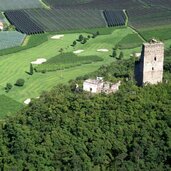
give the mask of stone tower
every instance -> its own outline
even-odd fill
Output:
[[[142,49],[140,61],[138,68],[139,72],[137,81],[139,85],[145,85],[146,83],[155,84],[162,82],[163,76],[163,71],[164,53],[164,44],[161,42],[159,42],[154,39],[148,43],[144,43],[142,47]]]

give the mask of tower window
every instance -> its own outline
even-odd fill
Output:
[[[154,70],[154,67],[152,67],[152,70]]]
[[[154,61],[158,60],[156,59],[158,58],[154,57]]]

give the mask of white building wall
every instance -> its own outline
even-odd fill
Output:
[[[83,85],[83,90],[86,91],[94,93],[97,93],[98,92],[97,88],[98,90],[98,86],[93,84],[87,83],[85,82]]]

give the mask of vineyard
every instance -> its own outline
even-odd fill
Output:
[[[95,9],[106,10],[110,9],[111,10],[115,10],[132,9],[138,6],[143,5],[139,2],[134,0],[71,0],[61,0],[63,1],[55,0],[45,0],[43,1],[52,7],[59,9],[64,7],[68,7],[72,9],[74,8],[77,9]]]
[[[154,0],[156,1],[152,0],[143,0],[144,2],[151,6],[157,6],[166,8],[170,9],[169,8],[171,9],[171,1],[169,0]]]
[[[87,3],[92,1],[94,0],[71,0],[73,1],[69,0],[61,0],[63,1],[55,0],[43,0],[44,2],[45,3],[52,7],[58,5],[63,6],[65,6],[68,5],[66,6],[70,5],[81,4]]]
[[[30,20],[29,16],[21,10],[18,10],[14,11],[9,11],[5,12],[6,19],[7,18],[10,22],[10,23],[16,27],[16,31],[17,30],[21,32],[29,35],[30,34],[42,33],[44,32],[42,28],[37,25],[37,23],[32,20]]]
[[[123,11],[109,11],[105,10],[104,12],[103,10],[103,13],[107,22],[108,26],[110,27],[117,26],[121,26],[125,25],[126,21],[126,17]]]
[[[47,71],[54,71],[63,69],[67,69],[72,67],[79,66],[83,64],[88,64],[94,62],[103,61],[103,58],[96,56],[78,56],[72,53],[64,53],[66,54],[61,54],[50,59],[45,63],[37,67],[36,66],[36,71],[40,72]]]
[[[20,46],[22,43],[26,35],[24,34],[22,34],[16,31],[6,31],[4,32],[0,32],[0,41],[1,39],[0,44],[0,50],[13,47]]]
[[[39,0],[0,0],[0,11],[14,10],[19,9],[35,8],[39,8],[43,6],[42,5]]]
[[[128,10],[129,21],[130,25],[134,26],[136,28],[143,28],[157,26],[162,25],[166,25],[171,23],[171,11],[169,10],[164,9],[160,8],[139,8],[132,10]]]
[[[158,39],[162,41],[166,40],[171,39],[171,27],[169,24],[168,26],[158,27],[159,28],[144,29],[140,29],[139,32],[144,39],[148,41],[153,38],[154,38]]]
[[[109,11],[95,10],[81,9],[83,10],[73,9],[54,9],[50,10],[42,9],[30,9],[26,10],[21,10],[9,11],[5,12],[6,17],[8,18],[11,23],[15,26],[17,30],[23,33],[30,34],[31,34],[46,32],[61,31],[79,29],[93,28],[106,27],[106,21],[108,24],[108,26],[118,26],[125,25],[126,18],[124,12],[122,11]]]

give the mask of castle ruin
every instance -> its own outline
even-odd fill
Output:
[[[154,39],[153,38],[150,42],[146,43],[143,44],[142,49],[140,60],[136,66],[135,67],[135,75],[137,82],[138,85],[142,86],[148,83],[151,84],[156,84],[163,81],[163,71],[164,53],[164,44],[161,42],[159,42]]]

